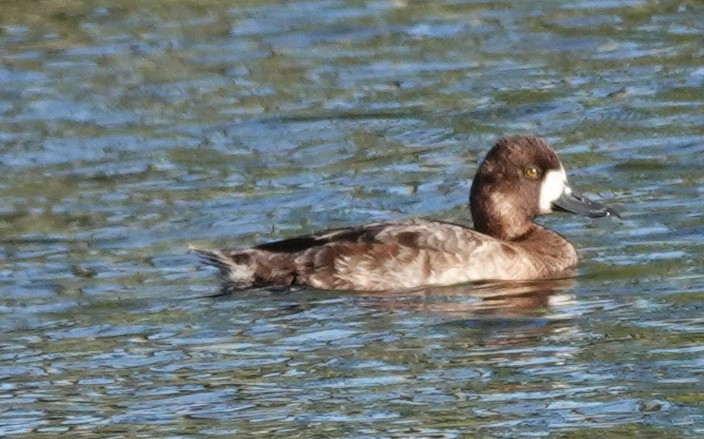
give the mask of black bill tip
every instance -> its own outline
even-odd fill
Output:
[[[552,203],[555,210],[596,218],[610,216],[614,216],[620,218],[620,214],[614,209],[593,201],[572,188],[566,187],[560,197]]]

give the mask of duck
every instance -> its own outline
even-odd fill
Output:
[[[524,134],[501,137],[487,153],[473,178],[468,200],[474,228],[441,220],[412,219],[331,229],[241,249],[207,249],[191,247],[205,264],[219,268],[222,294],[255,289],[279,288],[287,289],[304,288],[376,292],[399,291],[486,281],[526,281],[570,277],[579,261],[575,247],[561,235],[535,222],[536,217],[559,211],[594,218],[619,215],[614,209],[590,200],[568,183],[566,171],[555,150],[543,138]]]

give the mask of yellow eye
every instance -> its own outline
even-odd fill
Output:
[[[539,177],[539,172],[537,168],[535,167],[528,167],[524,169],[524,174],[527,178],[532,179],[538,179]]]

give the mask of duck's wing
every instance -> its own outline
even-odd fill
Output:
[[[413,288],[428,285],[446,285],[478,280],[516,278],[516,270],[524,269],[526,261],[521,252],[512,246],[463,226],[444,222],[416,220],[404,222],[379,224],[348,231],[337,231],[327,236],[325,245],[304,251],[294,261],[306,284],[322,288],[369,290],[384,290]]]
[[[394,243],[410,247],[420,247],[440,251],[446,251],[453,252],[475,246],[479,241],[494,242],[499,243],[499,241],[462,225],[448,222],[423,220],[418,219],[405,221],[378,223],[372,223],[355,227],[331,229],[315,233],[259,245],[252,248],[273,252],[293,253],[300,252],[316,247],[333,244],[375,244]]]
[[[263,244],[253,247],[253,249],[276,253],[296,253],[305,251],[314,248],[336,243],[359,243],[357,244],[378,242],[376,238],[382,231],[391,226],[400,226],[405,223],[372,223],[361,226],[331,229],[315,233]]]

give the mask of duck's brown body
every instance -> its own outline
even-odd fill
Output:
[[[515,136],[501,139],[487,155],[473,181],[470,203],[476,229],[446,222],[418,220],[375,224],[331,230],[266,244],[243,250],[210,250],[194,249],[206,263],[218,267],[221,272],[224,292],[260,287],[275,286],[281,287],[302,286],[327,289],[381,291],[456,284],[470,281],[489,280],[525,280],[562,277],[577,263],[577,255],[572,245],[558,234],[534,223],[533,219],[540,214],[550,213],[553,206],[572,212],[593,216],[605,216],[614,212],[583,197],[567,185],[564,169],[554,151],[541,139],[531,136]]]
[[[518,241],[510,242],[501,241],[459,225],[433,221],[413,220],[404,222],[371,224],[355,228],[338,229],[263,245],[240,251],[216,250],[196,250],[207,262],[221,269],[225,290],[231,291],[271,285],[282,286],[307,286],[324,289],[381,291],[454,284],[482,280],[522,280],[559,277],[577,263],[577,256],[572,245],[556,233],[535,224],[531,232]]]

